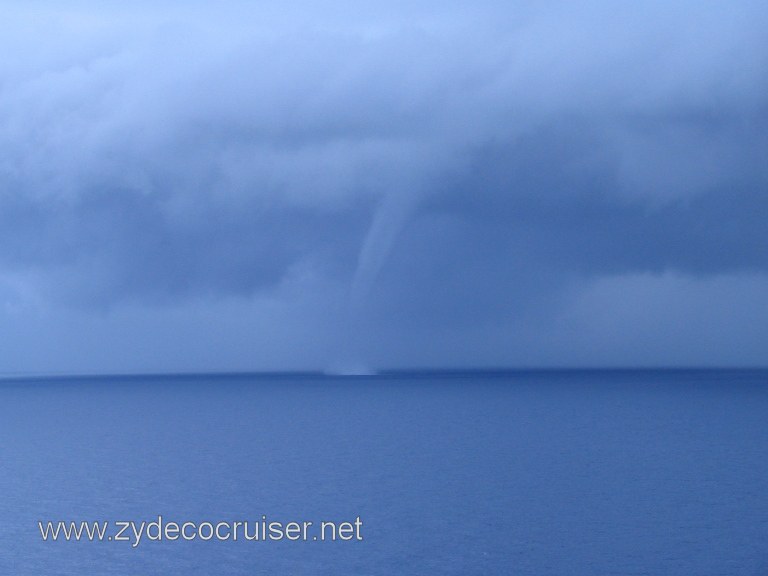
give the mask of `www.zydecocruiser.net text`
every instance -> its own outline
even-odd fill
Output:
[[[135,548],[144,542],[181,541],[244,541],[251,542],[288,541],[357,542],[363,540],[362,529],[363,523],[359,516],[351,521],[293,521],[285,522],[269,520],[264,515],[258,520],[203,522],[183,521],[168,521],[161,515],[150,521],[119,520],[115,521],[38,521],[38,527],[42,541],[91,542],[126,542]]]

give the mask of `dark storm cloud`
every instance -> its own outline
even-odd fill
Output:
[[[78,195],[73,201],[51,200],[40,206],[8,201],[3,214],[3,265],[10,270],[30,268],[44,270],[49,283],[44,289],[48,297],[59,298],[82,305],[102,306],[114,301],[144,299],[159,303],[173,298],[207,294],[246,294],[273,287],[285,275],[292,264],[311,252],[318,260],[339,258],[354,260],[355,252],[345,254],[346,247],[362,235],[360,218],[342,218],[337,214],[323,214],[299,207],[241,201],[233,206],[203,197],[181,216],[170,216],[161,199],[122,190],[107,190]],[[351,208],[345,216],[355,214]]]
[[[298,269],[313,279],[303,288],[309,307],[326,308],[333,304],[313,285],[334,286],[357,323],[380,325],[385,332],[486,326],[489,337],[516,330],[515,321],[553,311],[571,287],[606,278],[672,274],[704,279],[731,274],[768,274],[768,46],[768,10],[759,2],[722,3],[549,3],[411,4],[384,8],[377,4],[290,5],[206,4],[73,4],[67,9],[44,2],[8,8],[0,46],[7,56],[0,65],[0,272],[5,301],[106,308],[127,303],[162,305],[204,298],[279,296]],[[327,326],[332,339],[350,328]]]

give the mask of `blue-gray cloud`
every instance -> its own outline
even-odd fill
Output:
[[[416,359],[391,341],[409,342],[432,363],[522,361],[506,350],[539,322],[551,328],[575,306],[573,296],[615,278],[690,278],[701,287],[719,277],[764,278],[768,271],[768,36],[768,11],[760,2],[741,1],[725,5],[690,3],[619,6],[607,2],[551,3],[412,4],[397,6],[334,3],[322,9],[306,4],[251,6],[247,3],[73,4],[66,9],[44,2],[8,7],[0,47],[9,56],[0,66],[0,282],[7,310],[75,310],[84,317],[131,305],[150,310],[240,299],[245,309],[262,297],[294,301],[294,323],[297,332],[308,309],[336,311],[313,325],[318,343],[310,364],[357,340],[355,353],[388,365]],[[553,338],[541,362],[555,363],[568,344]],[[495,342],[488,356],[477,350],[484,334]],[[649,291],[648,310],[659,307]],[[620,296],[604,305],[621,306]]]

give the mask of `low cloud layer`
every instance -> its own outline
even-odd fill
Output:
[[[47,1],[6,7],[0,33],[0,182],[0,297],[6,353],[0,354],[0,371],[326,368],[361,363],[380,367],[410,365],[597,365],[766,364],[768,356],[753,340],[768,337],[768,39],[768,11],[762,3],[745,1],[719,5],[648,3],[628,7],[606,2],[560,3],[403,4],[259,5],[246,3],[74,4],[65,9]]]

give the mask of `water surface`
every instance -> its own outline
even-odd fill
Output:
[[[397,374],[375,378],[246,375],[13,380],[0,383],[0,572],[18,575],[316,574],[407,575],[595,575],[599,574],[748,575],[768,574],[768,371],[558,371],[532,372]],[[212,521],[269,518],[283,521],[363,519],[363,542],[144,542],[135,549],[125,542],[42,542],[37,520],[154,520],[159,515],[172,520]]]

